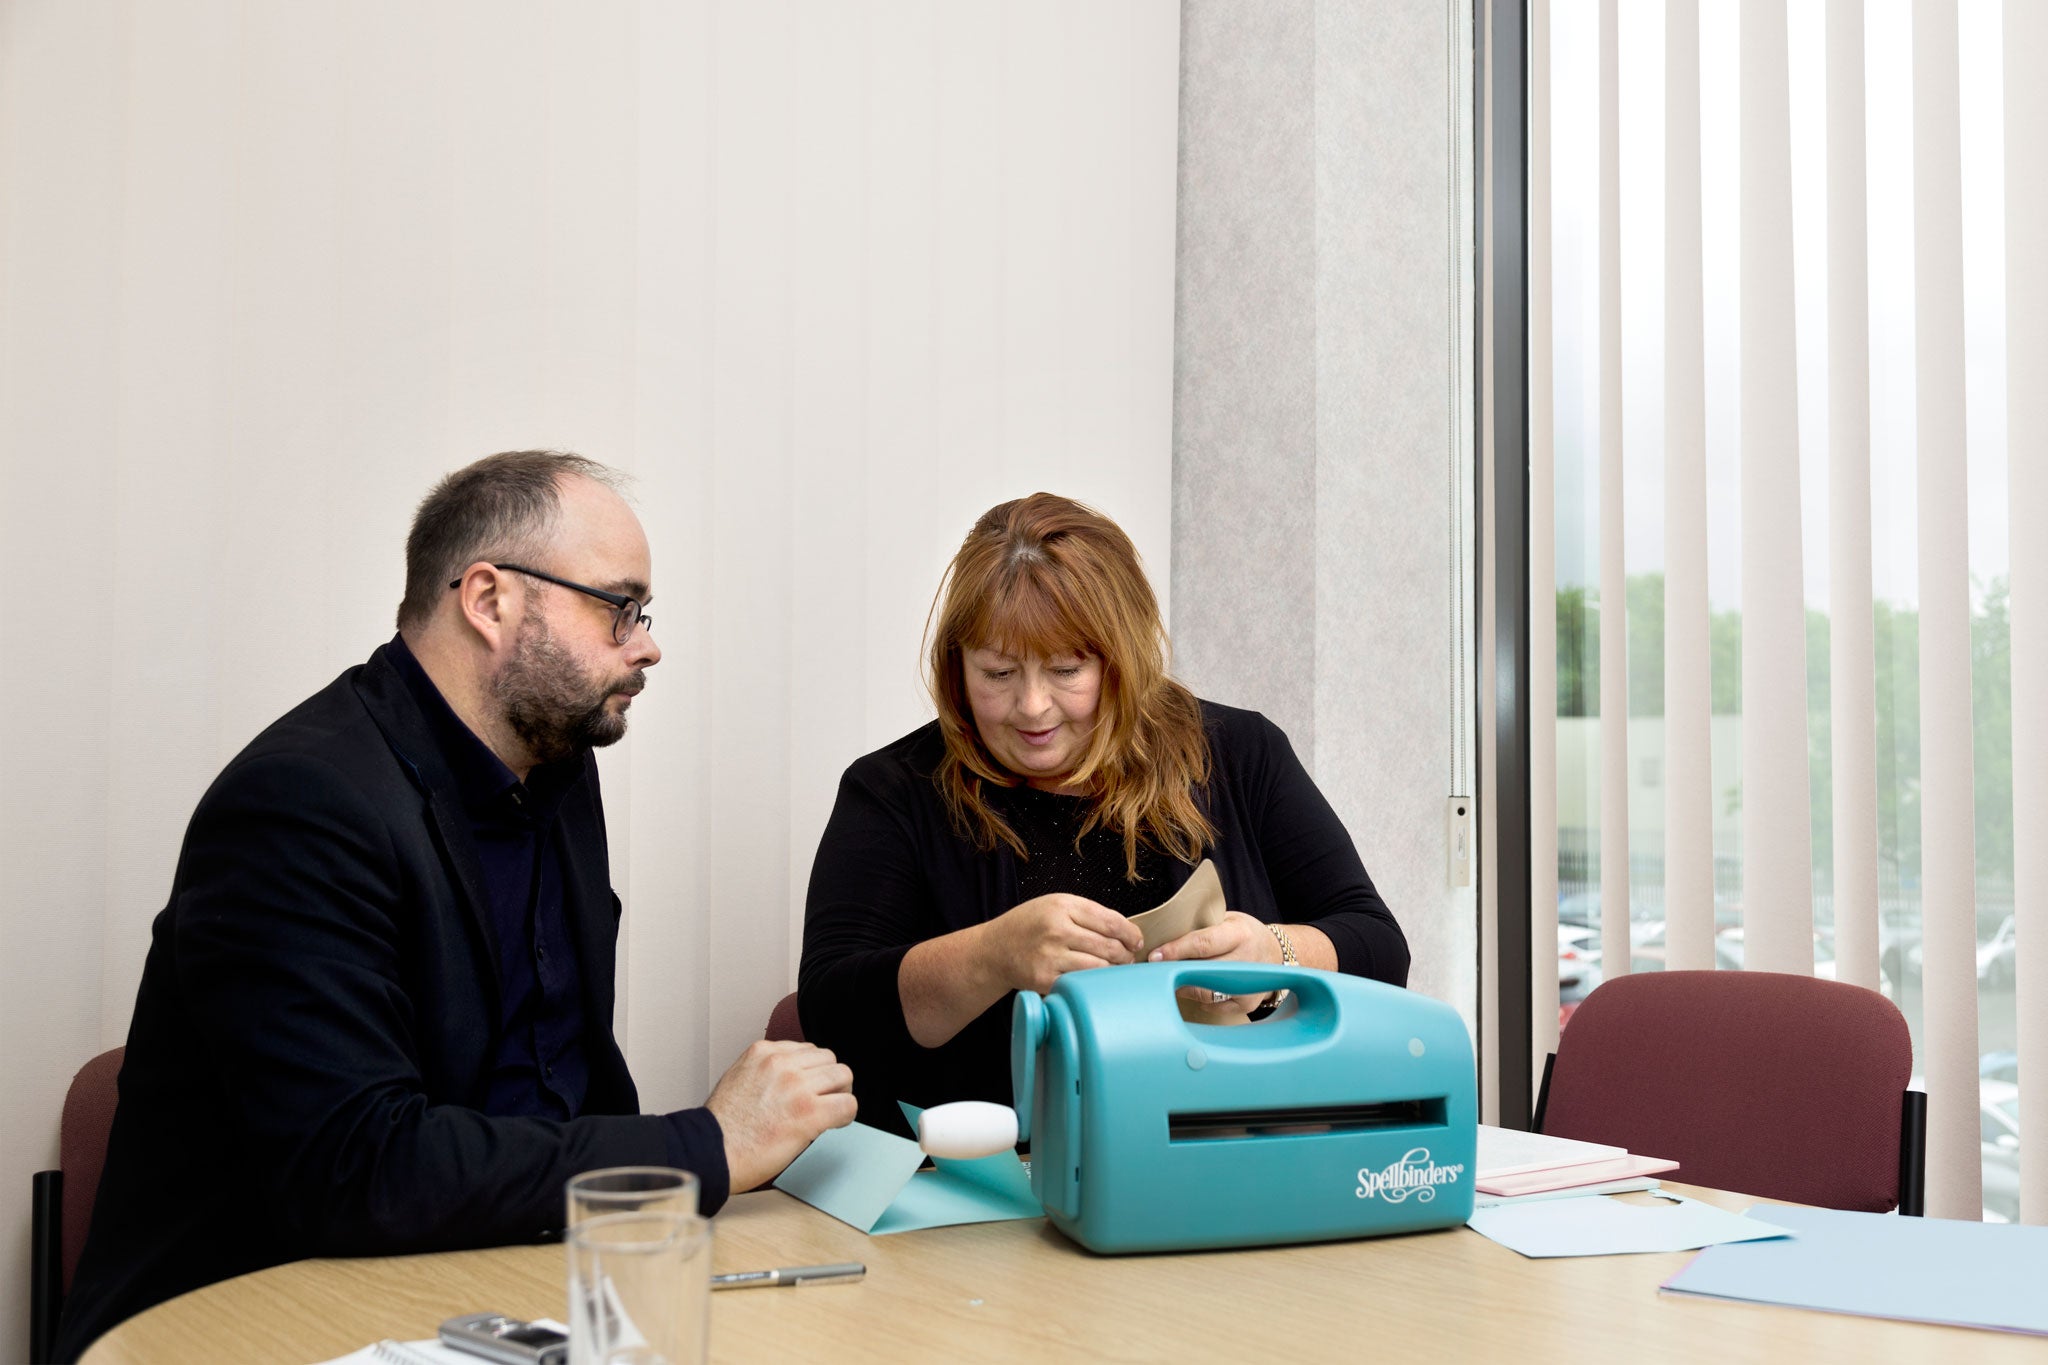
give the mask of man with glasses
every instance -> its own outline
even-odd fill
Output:
[[[138,993],[94,1223],[66,1304],[58,1356],[69,1360],[111,1325],[175,1294],[250,1270],[308,1256],[404,1253],[535,1240],[562,1226],[564,1181],[585,1169],[630,1165],[678,1166],[698,1173],[704,1211],[773,1176],[822,1130],[852,1121],[851,1075],[830,1053],[803,1043],[756,1043],[728,1070],[702,1108],[645,1117],[611,1028],[620,904],[611,887],[594,749],[616,742],[661,650],[652,637],[650,555],[644,533],[604,465],[555,451],[491,456],[445,478],[420,505],[407,544],[407,581],[395,638],[267,729],[224,769],[194,813]]]

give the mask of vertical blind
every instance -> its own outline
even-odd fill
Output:
[[[2048,539],[2038,532],[2048,521],[2048,369],[2048,264],[2037,247],[2048,240],[2048,185],[2039,173],[2041,149],[2048,144],[2048,85],[2038,78],[2048,66],[2048,5],[2012,4],[2003,15],[2006,242],[2034,245],[2035,250],[2008,250],[2006,263],[2009,495],[2012,554],[2012,669],[2017,1032],[2023,1053],[2033,1062],[2033,1079],[2019,1093],[2021,1132],[2034,1135],[2021,1154],[2022,1215],[2030,1222],[2048,1221],[2048,1157],[2040,1140],[2048,1131],[2048,1085],[2041,1084],[2039,1060],[2048,1055]]]
[[[1970,214],[1964,174],[1967,93],[1956,0],[1826,0],[1824,14],[1780,0],[1743,0],[1738,14],[1665,0],[1659,98],[1663,121],[1660,254],[1661,424],[1624,426],[1624,386],[1646,382],[1621,333],[1634,308],[1623,263],[1645,248],[1623,206],[1624,71],[1616,27],[1655,13],[1609,0],[1531,0],[1529,92],[1532,665],[1537,674],[1532,751],[1534,966],[1542,980],[1559,895],[1559,754],[1553,725],[1562,629],[1543,597],[1559,582],[1569,498],[1599,536],[1577,571],[1598,593],[1598,687],[1597,837],[1602,971],[1615,977],[1644,949],[1646,872],[1630,865],[1630,669],[1646,659],[1631,643],[1624,537],[1643,533],[1625,503],[1624,470],[1662,473],[1652,536],[1662,553],[1662,954],[1668,969],[1716,965],[1718,867],[1738,857],[1742,969],[1816,972],[1816,841],[1833,834],[1818,875],[1831,878],[1834,973],[1873,989],[1908,951],[1879,909],[1880,773],[1876,563],[1897,562],[1889,532],[1903,519],[1916,543],[1917,659],[1894,704],[1918,719],[1917,842],[1922,1019],[1916,1064],[1929,1094],[1928,1213],[1969,1219],[1980,1215],[1978,758],[1986,741],[1974,724],[1972,527],[2010,526],[2012,845],[2018,1069],[2021,1073],[2021,1212],[2026,1222],[2048,1219],[2048,909],[2048,543],[2048,278],[2048,199],[2038,174],[2039,147],[2048,144],[2048,4],[1983,1],[2002,24],[2004,328],[1991,347],[1965,324]],[[1914,491],[1904,513],[1873,505],[1873,410],[1895,412],[1900,394],[1873,391],[1873,176],[1910,165],[1909,423]],[[1734,370],[1739,515],[1733,528],[1710,490],[1714,221],[1722,209],[1702,148],[1727,144],[1736,165]],[[1739,841],[1716,848],[1715,669],[1709,546],[1739,562]],[[2008,482],[1971,478],[1971,379],[2002,341]],[[1597,82],[1597,134],[1572,147],[1558,46],[1568,16]],[[1585,374],[1584,411],[1597,414],[1598,444],[1586,440],[1587,488],[1573,493],[1553,376]],[[1598,224],[1578,342],[1563,327],[1573,287],[1560,243],[1567,211]],[[1704,19],[1736,25],[1732,111],[1702,100]],[[1797,89],[1816,96],[1824,123],[1825,176],[1795,186]],[[1910,36],[1910,63],[1866,67],[1866,28],[1881,21]],[[1597,209],[1552,198],[1568,156],[1597,168]],[[1817,250],[1797,250],[1795,198],[1826,212]],[[1532,1032],[1539,1055],[1557,1035],[1556,997],[1537,990]],[[1801,309],[1802,288],[1824,276],[1825,309]],[[1809,696],[1812,660],[1824,660],[1825,704]],[[1826,413],[1824,442],[1801,423],[1807,404]],[[1803,48],[1787,38],[1807,18],[1825,24]],[[1825,617],[1826,644],[1813,644],[1814,615]],[[1627,448],[1646,434],[1661,452]]]

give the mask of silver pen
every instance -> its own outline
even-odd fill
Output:
[[[714,1275],[710,1277],[710,1287],[715,1290],[779,1286],[795,1287],[811,1284],[852,1281],[864,1278],[867,1267],[861,1263],[838,1263],[825,1265],[789,1267]]]

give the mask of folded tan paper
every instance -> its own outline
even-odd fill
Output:
[[[1219,877],[1211,860],[1204,858],[1181,888],[1168,900],[1155,908],[1129,917],[1144,935],[1144,946],[1139,956],[1141,961],[1162,945],[1193,931],[1222,923],[1227,908]]]
[[[1177,893],[1159,906],[1130,917],[1130,922],[1139,927],[1145,938],[1139,960],[1143,961],[1158,947],[1193,931],[1221,923],[1228,909],[1219,877],[1211,860],[1204,859]],[[1245,1023],[1243,1014],[1219,1015],[1208,1008],[1186,999],[1176,1001],[1184,1020],[1199,1023]]]

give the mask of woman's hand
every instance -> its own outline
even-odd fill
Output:
[[[1148,961],[1231,960],[1279,965],[1283,960],[1277,939],[1262,921],[1248,914],[1232,911],[1217,925],[1192,931],[1161,946],[1150,954]]]
[[[1049,993],[1060,975],[1071,971],[1133,962],[1143,947],[1143,933],[1121,914],[1084,897],[1055,892],[1022,903],[984,925],[983,954],[987,969],[1009,989]]]
[[[1149,955],[1149,961],[1233,960],[1279,965],[1283,960],[1278,941],[1263,922],[1250,915],[1232,911],[1219,924],[1194,931],[1166,943]],[[1198,1022],[1226,1023],[1237,1022],[1267,999],[1271,992],[1234,996],[1198,987],[1182,987],[1176,995],[1198,1011]]]

